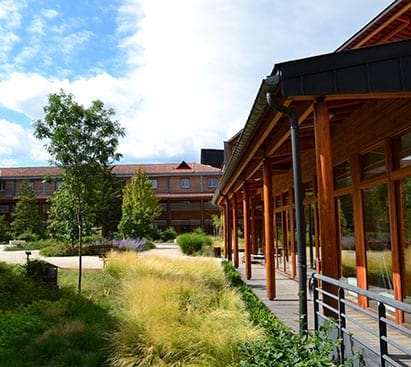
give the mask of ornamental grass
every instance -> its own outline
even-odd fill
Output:
[[[142,256],[111,253],[108,258],[106,270],[113,274],[122,276],[122,286],[118,296],[120,304],[120,325],[110,338],[113,350],[110,362],[114,367],[137,366],[239,366],[239,346],[246,342],[259,341],[263,336],[263,332],[250,322],[244,305],[236,291],[228,286],[220,263],[214,259],[196,258],[169,258],[157,256]]]

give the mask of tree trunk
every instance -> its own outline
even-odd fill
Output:
[[[82,273],[82,238],[83,226],[81,212],[79,209],[78,218],[78,227],[79,231],[78,235],[79,239],[79,265],[78,284],[78,291],[79,295],[81,293]]]

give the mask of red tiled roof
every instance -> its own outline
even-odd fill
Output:
[[[112,172],[118,175],[133,175],[140,167],[146,174],[158,174],[193,173],[217,173],[222,171],[220,169],[211,166],[198,163],[189,163],[190,169],[177,169],[179,163],[160,163],[158,164],[136,164],[114,165]],[[22,168],[0,168],[0,177],[33,177],[56,176],[61,175],[61,169],[54,167],[26,167]]]

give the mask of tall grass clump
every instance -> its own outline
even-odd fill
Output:
[[[183,253],[187,255],[192,255],[201,254],[203,250],[211,247],[212,243],[212,238],[204,233],[199,231],[194,231],[196,232],[182,234],[177,237],[176,241],[180,248]]]
[[[259,340],[263,333],[249,321],[244,305],[238,294],[227,285],[220,263],[213,259],[193,258],[169,258],[157,256],[135,256],[134,260],[122,257],[126,254],[111,254],[108,259],[107,271],[113,271],[112,264],[116,264],[114,269],[117,275],[120,268],[129,270],[120,273],[124,276],[118,298],[121,305],[121,321],[117,330],[111,337],[112,350],[111,365],[116,367],[139,366],[238,366],[240,359],[239,346],[247,342]]]

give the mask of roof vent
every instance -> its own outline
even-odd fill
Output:
[[[175,168],[178,169],[191,169],[191,166],[184,161],[183,161]]]

